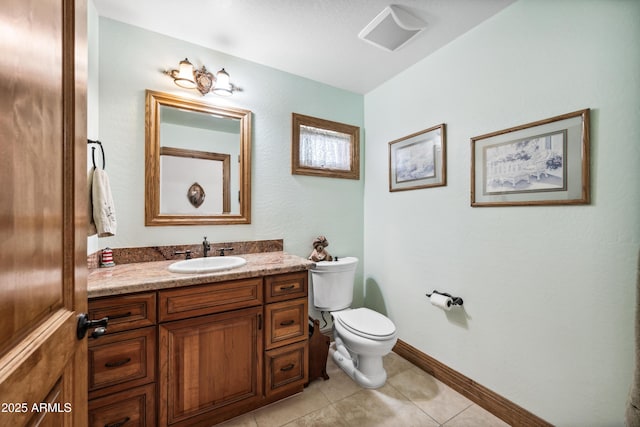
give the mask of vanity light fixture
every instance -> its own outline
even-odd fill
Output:
[[[211,73],[203,66],[199,69],[195,69],[186,57],[179,65],[178,69],[168,70],[163,72],[174,79],[174,83],[180,87],[187,89],[198,89],[203,96],[210,92],[212,92],[220,96],[231,96],[234,91],[239,91],[240,89],[231,83],[229,75],[224,68],[218,71],[215,76]]]
[[[223,96],[231,96],[233,92],[234,88],[230,81],[230,76],[223,67],[221,70],[216,73],[216,83],[212,89],[212,92],[218,95]]]
[[[165,73],[169,75],[174,79],[174,83],[180,87],[188,89],[194,89],[197,87],[194,78],[194,68],[192,64],[191,64],[186,57],[184,60],[179,63],[179,68],[176,70],[165,71]]]

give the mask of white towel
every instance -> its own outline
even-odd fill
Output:
[[[92,186],[93,219],[98,233],[98,237],[105,237],[115,235],[117,226],[115,208],[112,197],[108,176],[103,169],[95,168],[93,173]]]
[[[94,169],[89,170],[87,176],[88,200],[88,236],[92,236],[97,234],[97,231],[93,215],[92,187],[93,177],[95,167]]]

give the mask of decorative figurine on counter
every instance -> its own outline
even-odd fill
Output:
[[[324,261],[331,261],[333,258],[325,249],[329,244],[325,236],[318,236],[313,242],[313,247],[314,249],[308,259],[315,262]]]

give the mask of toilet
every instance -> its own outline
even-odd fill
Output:
[[[385,384],[387,376],[381,358],[391,351],[397,340],[397,331],[393,322],[385,316],[367,308],[351,308],[355,275],[358,259],[354,257],[345,257],[335,261],[325,261],[317,262],[315,268],[311,269],[311,277],[314,307],[318,310],[330,312],[333,318],[333,330],[336,349],[333,355],[334,360],[356,383],[366,388],[378,388]]]

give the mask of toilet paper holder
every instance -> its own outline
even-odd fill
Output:
[[[449,294],[444,292],[440,292],[436,290],[434,290],[431,294],[427,293],[426,296],[430,298],[432,294],[439,294],[445,296],[446,296],[452,299],[452,305],[458,305],[462,306],[463,304],[463,299],[459,297],[455,297]]]

